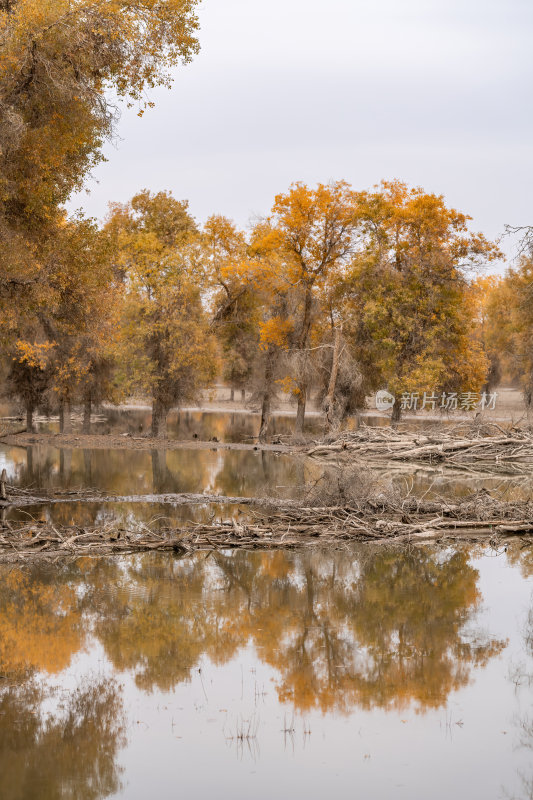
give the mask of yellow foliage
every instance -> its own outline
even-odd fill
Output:
[[[280,348],[287,348],[289,343],[290,334],[293,329],[293,320],[284,320],[278,316],[274,316],[261,322],[259,326],[261,346],[265,350],[270,344]]]
[[[18,340],[15,344],[16,359],[22,363],[28,364],[28,366],[43,370],[46,367],[50,358],[51,352],[55,346],[51,342],[38,343],[34,343],[26,341]]]

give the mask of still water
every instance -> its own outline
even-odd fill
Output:
[[[436,798],[533,798],[533,553],[519,541],[505,552],[480,547],[390,549],[362,546],[333,551],[205,552],[186,558],[153,554],[114,558],[81,558],[53,563],[0,566],[0,799],[5,800],[98,800],[102,798],[306,798]],[[211,503],[177,507],[148,496],[184,492],[239,496],[293,496],[321,476],[324,466],[308,459],[247,450],[69,450],[37,445],[26,448],[0,446],[0,469],[6,468],[9,483],[37,489],[95,489],[115,495],[135,495],[144,502],[105,502],[51,504],[10,513],[44,515],[57,522],[87,524],[113,516],[135,520],[211,518],[243,513],[240,507]],[[499,496],[525,497],[532,490],[531,477],[481,476],[428,467],[395,467],[378,469],[376,478],[421,494],[463,495],[482,487]],[[219,440],[245,435],[250,419],[236,433],[227,417],[212,415],[207,420]],[[193,417],[191,431],[206,436],[206,422]]]
[[[361,547],[339,551],[199,553],[184,559],[151,554],[112,559],[79,559],[64,563],[0,567],[0,796],[5,800],[72,798],[285,798],[465,798],[530,798],[533,775],[533,666],[532,555],[530,550],[440,549],[428,547],[397,551]]]
[[[131,522],[147,522],[156,518],[202,521],[213,517],[225,519],[243,512],[238,506],[203,503],[189,506],[158,502],[152,495],[189,493],[241,497],[292,497],[299,494],[314,476],[320,475],[320,468],[310,461],[277,453],[248,450],[111,450],[64,450],[38,445],[25,448],[13,448],[0,445],[0,471],[5,467],[9,484],[29,489],[97,490],[112,496],[136,496],[137,502],[76,502],[27,507],[21,511],[10,511],[8,517],[17,518],[30,514],[35,517],[44,517],[55,523],[87,525],[113,518]],[[138,502],[143,497],[150,498],[152,502]]]
[[[215,437],[220,441],[235,443],[256,441],[260,428],[260,414],[243,408],[239,410],[228,411],[198,410],[172,410],[167,417],[168,438],[175,440],[185,440],[197,437],[202,440],[208,441]],[[109,407],[92,416],[91,434],[129,434],[135,436],[148,434],[151,427],[151,411],[147,408],[119,408]],[[270,433],[273,437],[277,435],[290,436],[294,432],[295,418],[294,414],[275,413],[271,418]],[[382,427],[390,425],[390,417],[373,414],[368,416],[364,414],[359,417],[351,417],[345,420],[343,427],[348,430],[356,429],[360,424]],[[411,418],[402,423],[405,428],[419,430],[454,423],[453,417],[446,416],[437,421],[422,417]],[[325,434],[323,415],[315,411],[309,411],[306,417],[304,431],[307,435],[321,437]],[[37,416],[35,420],[36,430],[43,433],[59,433],[59,419],[55,417]],[[72,414],[72,428],[74,432],[82,430],[82,417],[79,412]]]
[[[24,514],[44,516],[57,523],[91,524],[111,517],[131,521],[140,520],[144,522],[163,516],[176,520],[192,519],[202,521],[212,517],[227,518],[237,513],[234,506],[214,506],[208,503],[188,507],[159,502],[152,496],[150,504],[139,500],[155,495],[189,493],[241,497],[264,497],[285,498],[298,497],[333,467],[305,457],[250,450],[224,450],[220,449],[198,450],[187,449],[167,450],[59,449],[40,444],[23,448],[0,445],[0,470],[6,468],[9,483],[23,488],[77,490],[95,489],[108,495],[137,497],[136,503],[64,503],[25,509]],[[374,469],[376,482],[385,489],[392,488],[404,494],[410,492],[417,496],[459,498],[481,489],[487,489],[493,496],[509,500],[523,500],[533,495],[533,476],[479,474],[435,466],[391,464]],[[16,512],[10,512],[9,516],[21,516]]]
[[[257,438],[260,427],[260,414],[243,409],[235,411],[172,410],[167,417],[167,432],[170,439],[191,439],[197,437],[202,440],[208,441],[215,437],[224,442],[250,442]],[[101,413],[92,416],[91,434],[123,434],[140,435],[147,434],[151,427],[151,411],[147,408],[104,408]],[[272,416],[270,434],[275,435],[289,435],[293,433],[295,419],[294,415],[276,414]],[[57,417],[40,417],[36,418],[36,431],[46,433],[59,433],[59,421]],[[305,433],[320,436],[324,431],[323,419],[317,414],[310,413],[306,419]],[[72,431],[80,431],[82,426],[82,415],[76,412],[72,417]]]

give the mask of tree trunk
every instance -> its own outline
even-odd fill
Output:
[[[7,475],[5,467],[0,475],[0,500],[6,500],[7,498],[6,489]]]
[[[71,433],[70,403],[63,399],[60,399],[59,406],[59,417],[60,433]]]
[[[271,414],[272,381],[274,370],[274,357],[271,351],[268,351],[266,357],[264,383],[264,387],[261,414],[261,421],[259,435],[259,441],[264,442],[267,437],[270,424]]]
[[[324,412],[326,417],[326,421],[329,428],[333,428],[335,422],[334,411],[334,405],[335,391],[339,367],[341,347],[342,336],[340,327],[335,329],[335,335],[333,352],[332,365],[326,398],[324,401]]]
[[[29,401],[26,405],[26,428],[27,432],[32,433],[34,432],[34,426],[33,417],[34,411],[33,404]]]
[[[307,347],[309,334],[311,326],[312,295],[312,287],[308,284],[305,291],[304,304],[304,310],[300,335],[298,345],[299,349],[303,350]]]
[[[241,391],[241,401],[244,405],[246,398],[246,392],[244,388],[242,388]]]
[[[91,422],[92,402],[90,397],[87,397],[84,402],[83,423],[82,430],[84,434],[90,434]]]
[[[395,401],[392,409],[391,422],[393,425],[397,425],[399,423],[401,416],[401,404],[400,399],[396,396]]]
[[[298,343],[298,347],[302,352],[305,351],[308,345],[308,341],[311,324],[312,296],[312,286],[308,284],[305,291],[304,304],[304,310],[302,322],[302,326]],[[297,387],[301,390],[298,395],[296,420],[295,425],[295,434],[302,434],[304,426],[307,392],[307,383],[306,366],[301,377],[302,383]]]
[[[271,418],[271,402],[270,391],[268,390],[264,392],[261,413],[261,421],[259,435],[259,441],[263,442],[267,439]]]
[[[234,400],[234,387],[232,386],[230,390],[230,401],[233,402]]]
[[[159,400],[154,399],[152,406],[152,437],[162,439],[166,439],[167,435],[167,410]]]
[[[304,429],[305,413],[306,406],[307,388],[304,386],[300,386],[300,391],[298,395],[297,408],[296,420],[295,425],[295,434],[302,434]]]

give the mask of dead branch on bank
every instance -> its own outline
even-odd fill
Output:
[[[494,423],[478,425],[472,424],[445,430],[433,430],[426,432],[364,426],[355,431],[345,431],[328,440],[309,449],[307,455],[319,458],[355,457],[368,462],[382,462],[402,461],[449,464],[462,469],[474,468],[494,472],[518,473],[531,470],[533,466],[533,435],[530,431],[513,428],[506,430]]]
[[[275,510],[255,510],[243,522],[232,519],[218,522],[170,524],[161,520],[152,525],[111,521],[97,526],[55,525],[47,521],[0,521],[0,557],[4,560],[22,560],[33,556],[94,555],[160,550],[187,553],[197,550],[232,548],[255,549],[289,548],[322,545],[339,546],[353,542],[404,543],[458,539],[469,540],[484,540],[494,544],[517,535],[525,537],[527,544],[533,543],[533,502],[509,503],[492,498],[484,490],[458,502],[435,501],[425,502],[412,497],[398,498],[386,493],[348,505],[303,506],[293,501],[287,501]]]

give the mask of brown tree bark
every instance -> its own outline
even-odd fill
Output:
[[[263,442],[267,439],[271,418],[271,401],[270,392],[266,391],[263,396],[261,412],[261,419],[259,435],[259,441]]]
[[[152,406],[152,426],[151,431],[152,437],[162,439],[167,438],[167,410],[161,402],[154,398]]]
[[[59,402],[59,424],[61,433],[70,433],[71,431],[70,403],[62,398],[61,398]]]
[[[270,425],[271,413],[272,384],[274,365],[274,357],[272,353],[268,351],[266,358],[264,381],[264,387],[261,412],[261,419],[259,435],[259,441],[264,442],[267,438]]]
[[[302,434],[304,428],[305,416],[307,393],[307,388],[305,385],[301,385],[297,401],[297,409],[295,425],[295,434]]]
[[[308,344],[309,333],[311,326],[312,294],[312,285],[306,287],[304,302],[304,310],[302,322],[302,326],[298,342],[298,347],[301,351],[305,350]],[[304,373],[301,384],[298,387],[300,391],[298,396],[295,426],[295,434],[302,434],[304,426],[307,395],[307,380]]]
[[[393,425],[397,425],[401,418],[401,402],[399,397],[395,397],[395,402],[392,409],[391,422]]]
[[[244,388],[242,388],[241,391],[241,401],[244,405],[246,398],[246,392]]]
[[[32,433],[34,432],[34,423],[33,418],[34,412],[34,408],[32,403],[28,401],[26,404],[26,428],[27,432]]]
[[[341,349],[342,335],[341,327],[335,328],[335,335],[333,352],[332,365],[326,398],[323,406],[327,424],[330,429],[334,426],[335,422],[334,415],[334,403],[335,391],[339,367]]]

